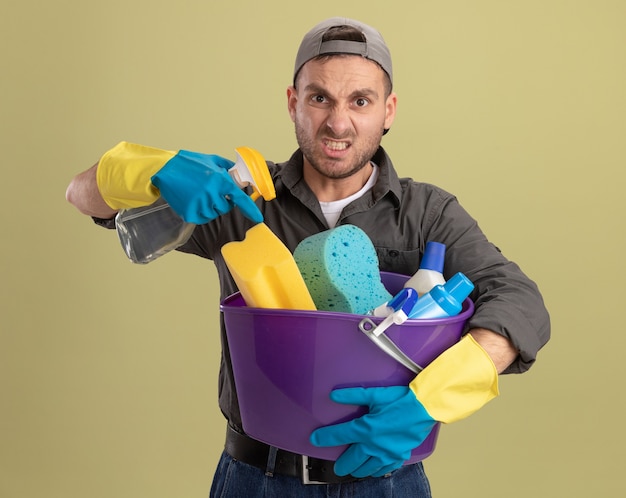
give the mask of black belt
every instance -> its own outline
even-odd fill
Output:
[[[333,472],[334,461],[325,460],[294,453],[273,447],[236,431],[229,425],[227,430],[225,446],[225,451],[235,459],[263,470],[269,475],[278,474],[300,478],[304,484],[336,484],[357,481],[353,476],[338,476]],[[271,459],[273,453],[276,459]]]

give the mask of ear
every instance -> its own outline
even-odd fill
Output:
[[[393,92],[387,97],[385,107],[386,105],[384,129],[390,129],[393,122],[395,118],[397,105],[397,95]]]
[[[295,122],[295,115],[297,103],[297,89],[293,86],[289,86],[287,89],[287,99],[288,111],[290,115],[292,121]]]

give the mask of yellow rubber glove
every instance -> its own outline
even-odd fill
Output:
[[[331,392],[331,399],[339,403],[368,407],[368,413],[356,419],[315,430],[310,437],[312,444],[322,447],[349,444],[349,448],[339,457],[334,466],[337,476],[350,474],[356,477],[381,476],[398,468],[410,457],[411,451],[423,442],[437,422],[449,423],[467,417],[498,395],[498,376],[494,364],[484,349],[468,334],[461,341],[444,352],[424,369],[408,386],[402,386],[338,389]]]
[[[498,395],[498,374],[495,366],[487,353],[469,333],[456,344],[444,352],[431,363],[409,384],[410,388],[432,418],[443,423],[448,423],[460,420],[472,414]]]
[[[121,142],[105,153],[98,164],[96,178],[99,191],[107,205],[116,210],[132,208],[150,205],[158,199],[160,195],[159,190],[151,183],[151,177],[156,173],[171,159],[178,153],[176,152],[125,142]]]

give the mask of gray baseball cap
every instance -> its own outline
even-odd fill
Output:
[[[347,54],[360,55],[379,64],[393,82],[392,64],[390,52],[381,34],[375,29],[358,21],[346,18],[334,17],[321,22],[311,29],[304,37],[297,53],[294,71],[294,79],[304,64],[315,57],[322,55]],[[321,41],[329,29],[337,26],[350,26],[359,30],[365,36],[366,42],[357,41],[339,40]]]

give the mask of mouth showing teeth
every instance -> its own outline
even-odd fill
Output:
[[[334,151],[341,151],[346,150],[349,146],[349,144],[345,142],[339,142],[327,140],[325,143],[326,147]]]

